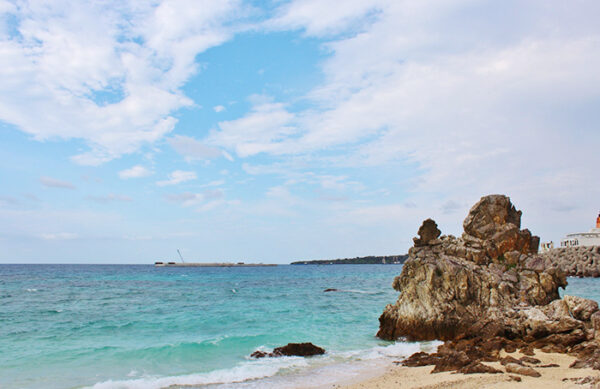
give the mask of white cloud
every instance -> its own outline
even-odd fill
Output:
[[[44,176],[40,178],[40,182],[43,186],[52,188],[71,189],[75,189],[75,186],[71,183],[66,181],[60,180],[53,178]]]
[[[244,9],[237,0],[219,1],[166,0],[159,2],[142,3],[134,1],[84,2],[58,0],[50,3],[24,2],[18,7],[2,7],[2,11],[11,13],[18,36],[0,34],[0,119],[15,125],[38,140],[56,139],[83,139],[91,149],[73,157],[73,161],[87,165],[97,165],[155,142],[173,130],[177,121],[171,114],[193,102],[179,89],[198,70],[195,58],[198,53],[224,42],[232,35],[230,22],[244,16]],[[0,19],[1,28],[9,21]]]
[[[185,207],[194,206],[199,204],[222,199],[224,196],[223,190],[219,189],[208,189],[200,193],[187,192],[176,194],[169,194],[164,197],[171,202],[177,203]]]
[[[254,104],[250,113],[239,119],[219,122],[219,131],[213,131],[208,139],[210,143],[233,149],[241,157],[251,156],[263,152],[272,152],[278,149],[278,142],[297,132],[292,123],[294,116],[285,109],[285,105],[281,103],[273,103],[261,96],[252,96],[251,100]]]
[[[169,174],[167,180],[159,181],[156,184],[159,186],[164,186],[175,185],[184,182],[196,179],[197,177],[196,173],[192,171],[175,170]]]
[[[77,239],[79,234],[67,232],[60,232],[58,233],[46,233],[40,234],[40,238],[44,240],[68,240]]]
[[[225,153],[217,148],[208,146],[201,142],[193,138],[181,135],[177,135],[167,140],[170,145],[176,152],[185,157],[185,159],[189,161],[198,160],[203,160],[217,158],[223,156],[225,157]]]
[[[102,196],[87,196],[86,199],[99,203],[105,204],[115,202],[129,202],[134,200],[129,196],[114,194],[110,194]]]
[[[119,177],[122,179],[140,178],[149,176],[153,174],[151,171],[144,167],[140,165],[136,165],[128,169],[123,170],[118,173]]]
[[[359,21],[362,21],[372,13],[378,12],[379,5],[385,1],[352,0],[345,0],[341,7],[339,3],[319,0],[296,0],[285,4],[279,8],[278,13],[273,19],[267,21],[264,26],[271,28],[287,30],[292,29],[304,29],[307,35],[320,36],[339,33],[345,31],[351,27],[360,25]]]
[[[310,109],[297,111],[286,101],[256,101],[252,110],[239,119],[219,123],[219,129],[207,138],[211,143],[235,151],[240,158],[265,152],[284,162],[261,166],[243,165],[244,170],[252,174],[281,174],[290,178],[289,168],[300,172],[307,167],[292,162],[304,156],[311,156],[313,165],[322,167],[392,169],[414,173],[405,183],[406,203],[413,195],[425,199],[409,215],[429,217],[429,209],[438,209],[442,218],[455,216],[486,193],[508,193],[526,211],[541,215],[545,206],[556,203],[555,210],[570,209],[560,204],[577,204],[572,216],[580,217],[583,208],[595,209],[593,199],[600,197],[600,187],[588,184],[600,164],[598,123],[597,92],[600,88],[600,34],[594,12],[600,12],[600,3],[588,0],[566,8],[558,0],[539,3],[478,3],[470,0],[424,1],[367,1],[352,4],[344,10],[324,2],[297,0],[282,5],[275,19],[266,23],[268,28],[303,28],[307,35],[336,37],[325,45],[331,54],[323,63],[324,82],[305,96],[312,104]],[[389,215],[402,215],[406,210],[400,205],[389,205]],[[387,208],[370,208],[367,214],[386,217]],[[542,234],[550,229],[547,223],[540,223]],[[322,180],[324,185],[335,186],[337,181]]]
[[[227,108],[222,105],[218,105],[213,107],[214,111],[218,113],[222,112],[226,110],[226,109]]]

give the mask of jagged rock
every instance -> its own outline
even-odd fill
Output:
[[[457,373],[468,374],[483,374],[481,373],[493,374],[502,373],[502,371],[494,368],[490,366],[482,364],[481,362],[473,362],[468,365],[461,368],[457,370]]]
[[[536,365],[542,362],[541,361],[539,359],[527,356],[522,356],[524,357],[519,358],[519,361],[522,362]]]
[[[510,356],[509,356],[502,358],[500,361],[500,363],[504,366],[510,363],[516,364],[523,365],[523,361],[520,360]]]
[[[544,259],[532,253],[537,250],[536,241],[528,230],[520,230],[521,211],[517,211],[508,197],[500,195],[485,196],[472,208],[463,224],[465,230],[461,239],[447,236],[437,239],[430,231],[439,231],[432,220],[428,219],[419,230],[420,238],[415,239],[415,246],[409,250],[409,258],[405,263],[401,275],[394,280],[393,287],[401,293],[396,304],[387,306],[380,318],[379,338],[392,340],[403,337],[413,340],[444,340],[475,336],[490,337],[511,332],[518,336],[524,336],[535,319],[527,321],[521,310],[515,310],[517,306],[528,307],[543,306],[559,298],[558,288],[566,286],[566,277],[560,269],[546,268]],[[424,244],[433,240],[439,240],[440,244]],[[544,314],[538,322],[549,321]]]
[[[593,353],[579,358],[570,365],[570,368],[574,368],[578,369],[583,368],[591,368],[596,370],[600,370],[600,348],[596,348]]]
[[[599,311],[598,303],[594,301],[575,296],[566,296],[562,297],[568,307],[569,311],[574,318],[579,320],[586,321],[590,319],[593,314]]]
[[[269,355],[268,353],[258,350],[254,352],[250,355],[250,357],[258,359],[258,358],[262,358],[270,356]]]
[[[417,353],[402,363],[408,366],[436,365],[432,372],[455,370],[463,372],[481,370],[480,362],[501,361],[506,367],[507,372],[535,376],[540,374],[524,363],[539,364],[539,360],[532,358],[535,349],[550,352],[570,353],[578,358],[572,367],[589,367],[600,369],[600,311],[597,303],[583,298],[567,296],[563,299],[559,298],[558,288],[567,286],[565,273],[550,260],[537,254],[538,239],[520,225],[521,214],[506,196],[494,195],[482,198],[470,211],[464,222],[463,237],[441,236],[434,221],[428,219],[421,228],[400,275],[394,279],[392,286],[401,293],[396,303],[388,305],[380,317],[379,338],[393,340],[402,337],[412,340],[445,340],[434,354]],[[510,353],[517,350],[528,356],[518,360],[512,357],[500,358],[502,348]]]
[[[273,354],[276,356],[306,356],[321,355],[325,353],[326,350],[311,343],[289,343],[285,346],[280,347],[273,349]]]
[[[533,368],[517,364],[512,363],[508,363],[505,367],[507,373],[513,373],[521,375],[529,376],[534,377],[540,377],[541,375],[540,373],[533,369]]]
[[[413,238],[414,243],[416,247],[421,246],[425,246],[429,244],[440,236],[441,232],[438,228],[437,224],[434,220],[430,219],[426,219],[421,226],[418,231],[419,238]]]
[[[287,345],[280,347],[275,348],[272,353],[268,353],[261,351],[256,351],[250,355],[255,358],[271,357],[290,356],[301,356],[305,357],[308,356],[321,355],[325,353],[326,350],[311,343],[288,343]]]

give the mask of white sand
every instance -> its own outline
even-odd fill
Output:
[[[521,376],[521,382],[514,381],[510,377],[517,374],[475,374],[465,375],[448,372],[429,374],[434,366],[414,367],[391,366],[382,376],[346,385],[333,385],[332,388],[341,389],[449,389],[471,389],[488,388],[501,389],[524,388],[530,389],[539,388],[547,389],[566,388],[581,389],[594,387],[600,389],[600,385],[593,386],[589,384],[580,385],[572,381],[563,381],[564,378],[592,377],[600,377],[600,371],[589,369],[572,369],[568,367],[576,358],[567,355],[547,353],[536,350],[535,357],[543,361],[538,365],[551,364],[557,364],[561,367],[540,368],[530,365],[543,376],[538,378]],[[505,372],[503,365],[497,362],[487,364]],[[519,359],[522,355],[520,353],[507,354]]]

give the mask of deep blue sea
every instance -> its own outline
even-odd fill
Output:
[[[431,350],[437,343],[393,343],[379,340],[374,336],[378,328],[378,318],[386,304],[395,302],[398,293],[391,288],[393,278],[401,272],[401,265],[284,266],[252,268],[159,268],[143,265],[0,265],[0,388],[158,388],[185,385],[201,388],[315,388],[379,368],[390,358],[397,359],[422,349]],[[288,342],[312,342],[327,349],[325,356],[304,359],[293,357],[254,360],[247,357],[255,350],[269,350]],[[569,279],[568,293],[599,300],[600,296],[600,279]],[[339,292],[322,292],[327,288],[337,288]]]

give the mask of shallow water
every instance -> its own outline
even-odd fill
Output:
[[[401,265],[284,266],[256,268],[156,268],[152,266],[102,265],[0,265],[0,388],[65,388],[94,386],[98,388],[157,388],[171,385],[188,384],[238,388],[259,387],[275,387],[314,386],[365,370],[376,369],[382,359],[400,357],[434,345],[384,342],[374,337],[378,327],[378,318],[386,304],[394,302],[398,293],[391,288],[392,279],[401,272]],[[326,356],[308,359],[298,358],[279,358],[275,360],[249,360],[247,356],[256,349],[268,350],[287,343],[309,341],[328,349]],[[600,281],[588,279],[570,279],[566,293],[597,299],[600,295]],[[339,292],[322,292],[327,288],[337,288]]]

